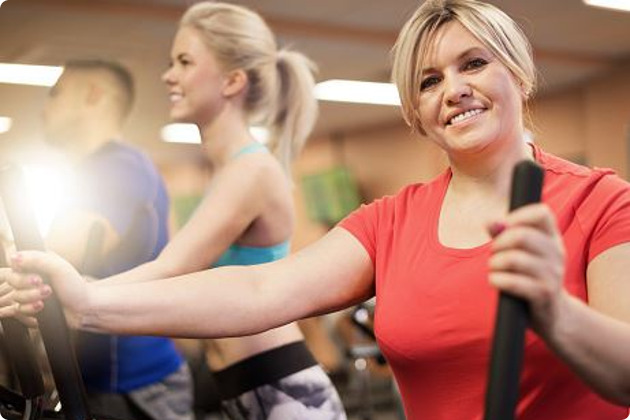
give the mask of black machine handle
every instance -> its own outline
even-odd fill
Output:
[[[61,305],[54,295],[47,299],[45,307],[37,316],[39,327],[42,337],[66,420],[88,420],[92,418],[88,409],[85,391],[75,354],[71,341],[70,334]],[[15,166],[6,166],[0,172],[0,191],[16,245],[18,250],[45,250],[44,242],[38,230],[33,210],[25,195],[26,188],[21,170]]]
[[[501,292],[499,298],[493,341],[486,397],[485,420],[511,420],[515,418],[515,411],[519,393],[519,382],[524,350],[524,339],[528,318],[528,307],[525,301],[505,293]],[[542,169],[534,161],[520,161],[515,167],[513,173],[510,203],[510,212],[522,206],[540,201],[544,174]]]
[[[22,396],[28,399],[31,399],[43,396],[45,391],[41,374],[41,369],[36,355],[36,351],[28,331],[27,327],[15,319],[9,318],[5,318],[0,320],[3,332],[3,338],[5,342],[8,358],[19,383]],[[0,244],[0,267],[6,267],[8,266],[5,256],[5,248]]]

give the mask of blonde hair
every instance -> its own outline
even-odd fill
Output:
[[[317,116],[317,102],[314,96],[314,65],[304,54],[284,49],[278,50],[275,37],[263,19],[256,13],[244,7],[230,4],[206,1],[193,5],[185,13],[180,22],[180,27],[190,27],[197,30],[206,45],[213,53],[226,71],[241,69],[246,72],[249,82],[245,105],[251,123],[260,123],[270,129],[270,147],[285,169],[289,173],[290,163],[300,152],[314,126]]]
[[[499,61],[511,72],[528,99],[534,93],[536,86],[536,71],[533,60],[531,46],[526,36],[517,24],[506,14],[495,6],[475,0],[427,0],[416,11],[403,27],[392,51],[393,55],[392,80],[397,86],[401,100],[403,117],[413,130],[424,134],[418,113],[420,87],[426,54],[439,28],[449,22],[458,22],[469,31],[496,56]]]

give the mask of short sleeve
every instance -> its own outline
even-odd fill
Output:
[[[89,211],[101,215],[109,221],[119,234],[126,232],[138,207],[152,200],[156,190],[153,172],[142,157],[124,150],[97,157],[86,163],[86,168],[83,173],[81,197],[79,201],[79,209]]]
[[[607,249],[625,242],[630,242],[630,184],[615,175],[608,175],[603,177],[594,187],[578,213],[582,226],[592,233],[588,248],[588,262]]]
[[[385,199],[380,199],[368,204],[364,204],[341,221],[337,226],[343,228],[348,231],[359,240],[366,250],[374,263],[376,256],[379,219],[379,208],[382,206]]]

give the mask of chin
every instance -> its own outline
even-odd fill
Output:
[[[172,123],[194,124],[194,121],[189,116],[183,115],[179,113],[171,113],[170,115],[170,119]]]

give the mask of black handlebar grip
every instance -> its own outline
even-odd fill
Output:
[[[524,337],[527,324],[527,314],[528,308],[525,301],[505,293],[500,292],[492,348],[489,374],[486,393],[485,420],[511,420],[515,418],[515,411],[519,393],[519,382],[524,350]],[[522,206],[540,201],[544,174],[540,166],[534,162],[529,160],[520,162],[514,167],[510,202],[510,212]]]
[[[70,334],[61,305],[54,295],[46,300],[45,308],[37,315],[38,324],[62,406],[65,420],[90,420],[91,416],[88,409],[86,395]],[[22,250],[45,250],[44,242],[39,232],[33,210],[26,196],[26,188],[21,170],[14,166],[6,166],[0,172],[0,191],[17,249]],[[43,277],[44,282],[48,281]]]

